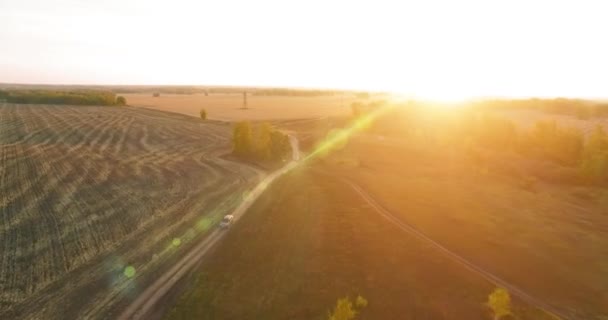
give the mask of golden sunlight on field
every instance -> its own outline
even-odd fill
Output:
[[[247,109],[243,108],[243,94],[211,94],[207,97],[203,94],[162,94],[158,97],[154,97],[149,93],[145,94],[126,94],[125,96],[130,105],[180,113],[197,117],[201,109],[206,109],[209,119],[230,121],[237,120],[269,120],[315,118],[339,116],[345,116],[351,113],[351,103],[357,100],[352,95],[338,96],[303,97],[263,96],[247,95]]]

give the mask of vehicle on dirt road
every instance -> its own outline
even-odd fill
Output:
[[[232,215],[226,215],[222,220],[219,225],[220,228],[223,229],[229,228],[232,224],[234,220],[234,216]]]

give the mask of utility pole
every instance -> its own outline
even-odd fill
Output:
[[[247,105],[247,93],[245,90],[243,93],[243,109],[247,109],[248,108]]]

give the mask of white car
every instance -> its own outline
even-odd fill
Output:
[[[220,228],[223,229],[230,227],[234,220],[234,216],[232,215],[226,215],[222,220],[219,225]]]

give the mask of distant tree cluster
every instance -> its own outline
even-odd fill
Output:
[[[551,99],[534,99],[512,100],[486,100],[472,104],[474,107],[482,109],[486,108],[491,109],[521,109],[536,110],[544,112],[569,115],[584,119],[596,116],[608,116],[608,103],[602,103],[591,101],[576,99],[567,99],[563,98]]]
[[[126,99],[123,97],[117,97],[114,93],[102,91],[61,91],[39,90],[14,90],[10,91],[0,91],[0,97],[1,97],[8,102],[20,104],[49,104],[72,105],[126,105]]]
[[[476,116],[463,118],[458,126],[460,130],[453,137],[463,138],[481,147],[503,150],[510,150],[521,154],[530,157],[551,161],[564,166],[576,167],[580,166],[583,160],[584,151],[587,147],[583,134],[580,130],[558,126],[555,121],[538,121],[531,129],[518,131],[514,123],[510,120],[497,115],[482,114]]]
[[[361,99],[368,99],[370,98],[370,94],[367,92],[359,92],[355,93],[356,98]]]
[[[357,102],[355,102],[351,103],[351,108],[352,114],[354,118],[358,118],[378,108],[387,104],[387,100],[375,100],[377,101],[372,101],[367,103]]]
[[[273,127],[267,123],[263,123],[254,127],[248,122],[240,122],[235,124],[233,131],[233,153],[242,158],[259,161],[282,161],[288,159],[291,153],[291,148],[288,136]]]
[[[598,125],[591,135],[587,138],[580,165],[581,171],[585,178],[594,183],[608,183],[608,138],[602,127]]]
[[[343,93],[342,91],[322,90],[310,90],[298,89],[276,88],[269,89],[258,89],[253,92],[253,95],[260,96],[305,96],[309,97],[328,96],[333,96],[338,95]]]
[[[444,148],[455,151],[460,150],[467,152],[468,157],[479,165],[484,158],[480,155],[490,152],[508,153],[521,160],[530,160],[523,165],[527,167],[542,166],[541,170],[528,173],[556,182],[580,184],[584,183],[608,185],[608,134],[600,124],[586,135],[579,129],[565,126],[554,120],[541,120],[526,128],[517,125],[510,119],[493,109],[479,108],[478,105],[452,109],[435,108],[431,105],[420,103],[409,103],[393,108],[389,108],[390,112],[375,120],[369,130],[377,134],[395,134],[421,146],[432,148]],[[361,118],[383,104],[377,103],[362,103],[358,102],[351,105],[353,118]],[[505,168],[516,168],[503,158],[497,157],[493,163]],[[506,108],[507,102],[495,102]],[[551,162],[546,167],[542,162]]]

